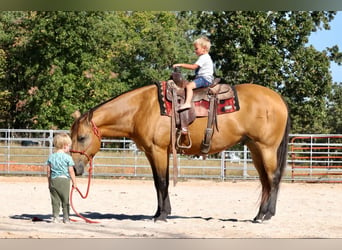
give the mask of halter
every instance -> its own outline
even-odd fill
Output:
[[[99,140],[101,143],[101,140],[102,136],[100,131],[92,119],[90,122],[92,126],[92,131],[94,134]],[[70,152],[73,153],[78,153],[82,155],[85,155],[89,161],[90,162],[92,162],[92,157],[87,154],[86,152],[92,143],[89,143],[89,144],[83,151],[73,150],[71,148]]]
[[[82,198],[82,199],[86,199],[88,196],[90,188],[90,185],[93,167],[93,157],[88,155],[86,152],[89,147],[90,147],[91,143],[89,143],[89,144],[85,150],[81,151],[74,150],[70,150],[71,153],[78,153],[82,155],[86,156],[89,162],[88,178],[88,182],[86,194],[84,196],[82,193],[78,188],[79,187],[75,188],[73,185],[70,193],[70,204],[72,208],[76,215],[84,220],[88,223],[99,223],[99,222],[88,219],[83,216],[77,212],[73,205],[72,198],[74,189],[76,189]],[[92,126],[92,130],[94,134],[99,140],[101,143],[101,134],[98,128],[92,119],[90,122]]]

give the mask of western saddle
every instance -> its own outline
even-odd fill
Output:
[[[219,101],[234,98],[234,91],[230,85],[226,84],[219,84],[221,78],[216,78],[209,87],[199,88],[193,90],[192,107],[189,109],[178,111],[180,105],[184,103],[186,95],[185,87],[188,82],[184,79],[179,71],[175,70],[172,74],[172,79],[167,82],[166,98],[172,102],[172,133],[176,136],[175,141],[175,146],[177,151],[191,148],[192,144],[190,133],[188,130],[188,126],[198,117],[208,116],[207,126],[205,130],[204,137],[201,146],[201,154],[208,154],[211,145],[211,141],[214,131],[214,125],[217,131],[218,130],[217,121],[217,105]],[[203,100],[209,102],[209,108],[204,108],[199,105],[194,105],[198,102],[203,101]]]

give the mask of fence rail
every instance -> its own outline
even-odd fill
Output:
[[[291,158],[292,180],[301,179],[301,180],[325,182],[341,182],[342,170],[342,135],[310,135],[308,136],[294,136],[291,140]]]
[[[302,135],[294,134],[290,136],[288,163],[283,179],[289,181],[330,182],[342,182],[342,135]],[[53,151],[53,136],[57,133],[69,131],[59,130],[34,130],[0,129],[0,175],[45,175],[46,169],[45,163],[48,157]],[[196,178],[225,180],[242,179],[247,180],[258,179],[258,174],[253,165],[250,153],[246,146],[241,145],[221,153],[210,156],[204,161],[202,157],[177,155],[179,178]],[[152,177],[150,166],[143,153],[137,149],[133,141],[127,138],[113,139],[103,138],[101,142],[101,148],[94,159],[94,175],[104,177]]]

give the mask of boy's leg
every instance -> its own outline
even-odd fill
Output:
[[[193,95],[193,89],[197,88],[208,87],[211,83],[202,77],[199,77],[194,80],[195,81],[189,82],[186,86],[186,100],[184,104],[179,108],[179,111],[191,108],[191,103]]]
[[[50,193],[52,208],[52,213],[54,218],[58,219],[60,210],[60,205],[61,201],[57,190],[56,187],[56,179],[53,179],[51,180]]]
[[[191,108],[191,103],[193,95],[193,89],[196,88],[196,84],[193,80],[192,82],[189,82],[186,86],[186,99],[184,104],[180,106],[179,110],[183,110]]]
[[[61,180],[60,190],[60,194],[62,205],[63,217],[63,221],[67,221],[69,220],[70,208],[69,200],[70,194],[70,180],[66,178],[60,178]]]

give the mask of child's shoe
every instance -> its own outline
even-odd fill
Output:
[[[184,104],[180,106],[178,110],[178,111],[187,110],[185,109],[190,109],[191,108],[191,104]]]
[[[70,224],[70,219],[68,218],[63,218],[63,223],[68,224]]]
[[[52,222],[53,223],[60,223],[61,222],[59,218],[57,217],[53,217]]]

